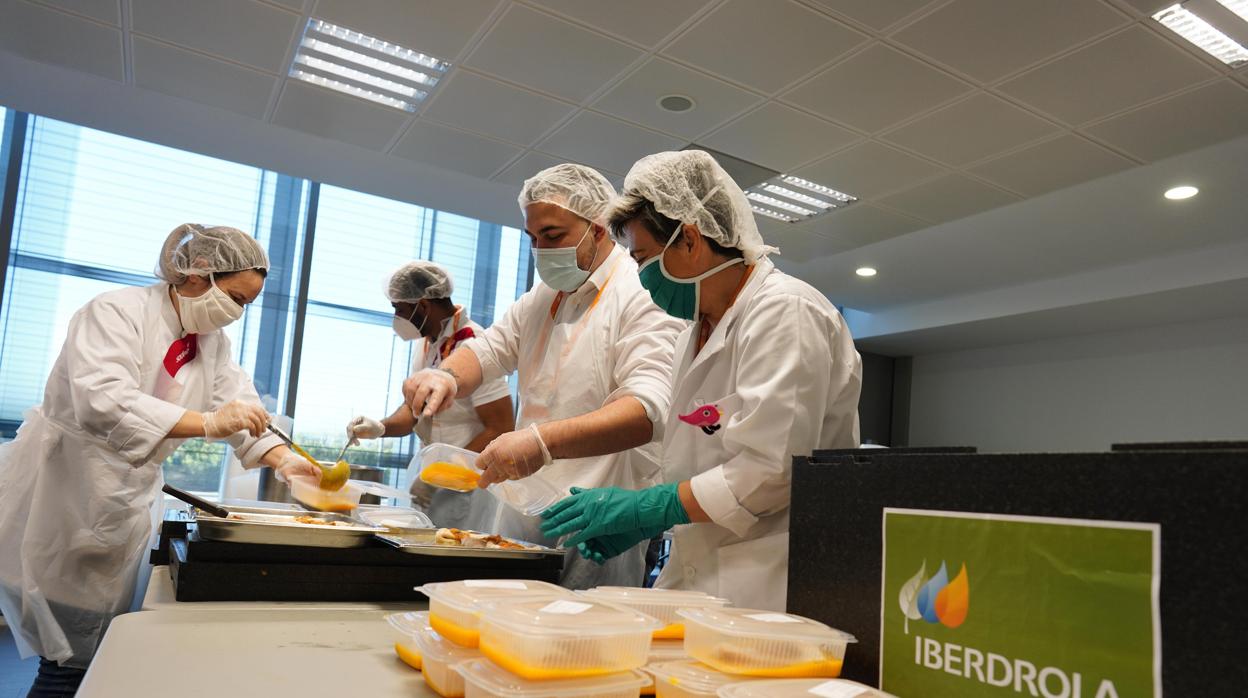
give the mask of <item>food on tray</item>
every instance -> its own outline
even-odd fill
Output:
[[[507,539],[501,536],[461,530],[454,528],[441,528],[436,532],[435,541],[438,545],[448,545],[472,548],[523,550],[531,547]]]
[[[299,523],[315,525],[336,526],[350,526],[347,523],[327,520],[308,515],[301,515],[294,518],[295,521]]]
[[[463,492],[470,492],[477,489],[480,475],[478,471],[467,465],[455,464],[443,461],[435,461],[425,466],[420,473],[420,480],[430,485],[440,488]]]

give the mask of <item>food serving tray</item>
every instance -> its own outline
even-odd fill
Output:
[[[481,558],[541,558],[553,556],[564,557],[565,551],[537,545],[517,540],[513,541],[527,546],[523,549],[486,548],[439,544],[435,542],[438,528],[428,529],[406,529],[401,532],[379,533],[376,537],[383,542],[396,548],[405,553],[424,555]]]
[[[230,507],[230,518],[217,517],[197,509],[193,512],[201,538],[229,542],[333,548],[355,548],[368,546],[373,535],[388,530],[380,527],[372,527],[340,514],[259,507]],[[325,522],[321,524],[299,522],[297,518],[309,519]]]

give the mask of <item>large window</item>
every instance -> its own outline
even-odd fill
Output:
[[[182,222],[228,225],[253,233],[269,252],[272,266],[263,292],[241,320],[228,328],[236,359],[249,372],[270,411],[294,415],[296,433],[313,447],[336,452],[346,438],[341,429],[354,413],[382,416],[397,405],[400,385],[411,364],[411,347],[393,336],[383,283],[389,272],[407,259],[428,258],[446,264],[455,276],[457,300],[486,326],[527,287],[529,261],[517,230],[233,163],[1,108],[4,130],[0,160],[0,186],[7,194],[0,214],[0,238],[4,251],[4,294],[0,312],[0,435],[11,439],[25,410],[41,401],[44,381],[60,350],[71,314],[93,297],[108,290],[157,282],[152,272],[167,232]],[[169,481],[196,491],[215,491],[220,485],[226,454],[222,445],[191,441],[165,464]],[[410,459],[411,443],[395,441],[360,450],[354,459],[397,468]]]

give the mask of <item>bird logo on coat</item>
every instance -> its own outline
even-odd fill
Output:
[[[715,434],[721,427],[720,422],[722,415],[717,405],[707,404],[697,408],[692,412],[685,415],[679,415],[679,419],[688,424],[699,427],[707,436]]]

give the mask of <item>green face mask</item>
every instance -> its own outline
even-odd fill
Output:
[[[650,294],[654,303],[670,315],[685,320],[693,320],[698,316],[700,299],[700,281],[734,264],[744,263],[743,258],[732,259],[692,278],[684,279],[672,276],[666,269],[663,263],[663,258],[667,250],[679,236],[679,225],[660,254],[642,264],[638,271],[641,284]]]

